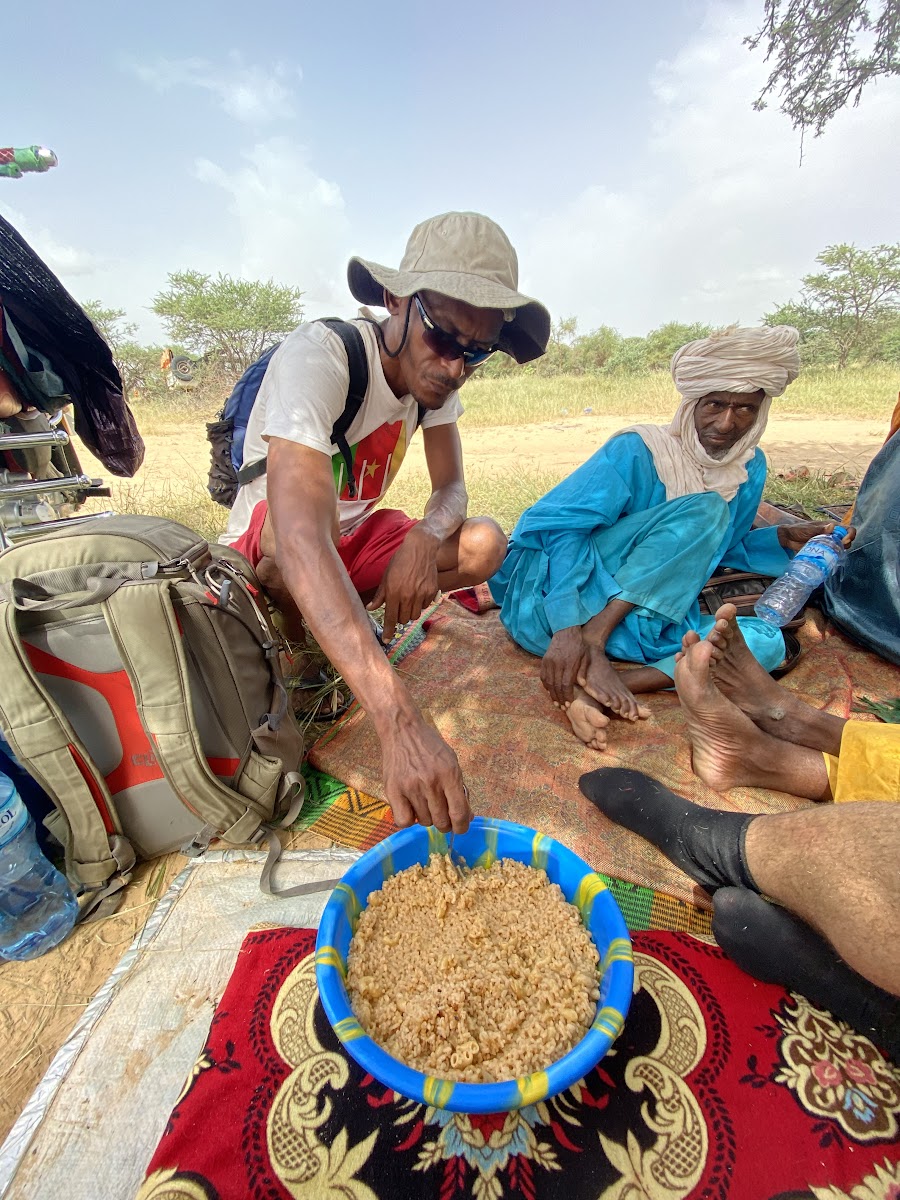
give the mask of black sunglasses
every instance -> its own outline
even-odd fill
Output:
[[[423,339],[426,345],[435,355],[446,360],[463,359],[467,367],[479,366],[499,349],[496,345],[486,349],[464,346],[452,335],[436,324],[428,315],[418,295],[414,294],[414,299],[423,327]]]

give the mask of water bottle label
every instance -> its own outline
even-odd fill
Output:
[[[0,846],[4,845],[18,835],[27,826],[29,814],[17,791],[13,790],[11,794],[0,801]]]

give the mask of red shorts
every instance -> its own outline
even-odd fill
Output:
[[[338,546],[338,553],[356,590],[362,595],[376,591],[390,560],[399,548],[411,528],[419,522],[399,510],[379,509],[370,514],[352,533],[342,536]],[[261,558],[260,539],[268,508],[267,501],[260,501],[254,508],[248,528],[233,544],[233,548],[243,554],[255,569]]]

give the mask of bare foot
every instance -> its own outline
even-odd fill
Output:
[[[581,687],[574,687],[575,699],[564,707],[575,735],[590,748],[600,751],[605,750],[607,739],[606,728],[609,724],[609,718],[602,710],[598,702],[590,696]]]
[[[731,604],[725,604],[716,612],[716,624],[707,636],[713,646],[714,674],[715,684],[723,694],[764,730],[777,736],[783,736],[783,721],[797,704],[796,698],[777,683],[757,660],[748,647],[736,619],[736,608]]]
[[[693,769],[697,776],[716,791],[725,792],[736,786],[764,786],[766,782],[757,764],[764,761],[764,749],[770,740],[758,730],[753,721],[725,696],[713,682],[711,667],[714,655],[714,645],[708,640],[687,643],[675,669],[675,685],[685,716],[692,748]]]
[[[578,676],[578,683],[592,699],[619,717],[632,721],[649,718],[650,710],[639,704],[634,695],[624,682],[620,673],[615,670],[602,650],[598,647],[588,647],[590,655],[588,665],[584,673]]]
[[[725,605],[718,609],[716,626],[707,636],[713,646],[712,659],[720,658],[713,667],[715,684],[722,694],[739,708],[764,733],[781,742],[838,756],[845,723],[845,719],[808,705],[799,696],[781,686],[768,674],[751,653],[736,622],[733,605]],[[688,650],[686,637],[683,651]],[[724,619],[726,629],[720,630]]]
[[[734,633],[738,628],[735,618],[737,610],[733,604],[728,603],[723,605],[717,610],[715,624],[707,634],[706,638],[712,646],[711,657],[713,664],[718,664],[723,658]],[[675,654],[676,663],[690,647],[700,642],[701,638],[699,632],[695,630],[688,630],[684,635],[682,641],[682,649]]]

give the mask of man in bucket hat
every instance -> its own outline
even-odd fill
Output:
[[[418,822],[445,830],[465,831],[471,814],[456,755],[418,711],[403,681],[390,667],[363,607],[385,607],[384,638],[389,641],[396,625],[417,618],[438,592],[482,582],[501,565],[507,538],[492,518],[469,517],[457,421],[462,411],[457,392],[480,364],[498,350],[524,363],[542,355],[549,337],[550,315],[539,303],[518,291],[517,256],[505,234],[493,221],[476,213],[448,213],[420,223],[413,232],[398,270],[354,257],[348,267],[349,289],[360,303],[386,307],[388,318],[378,322],[365,308],[356,322],[365,344],[369,380],[365,398],[345,437],[352,452],[352,479],[331,437],[334,423],[344,409],[350,376],[346,352],[338,335],[322,322],[301,325],[279,348],[268,366],[246,431],[244,463],[267,456],[267,475],[240,488],[225,538],[249,558],[292,632],[299,631],[299,614],[371,718],[381,743],[385,795],[399,827]],[[389,508],[373,511],[395,476],[417,424],[421,423],[432,490],[421,521]]]

